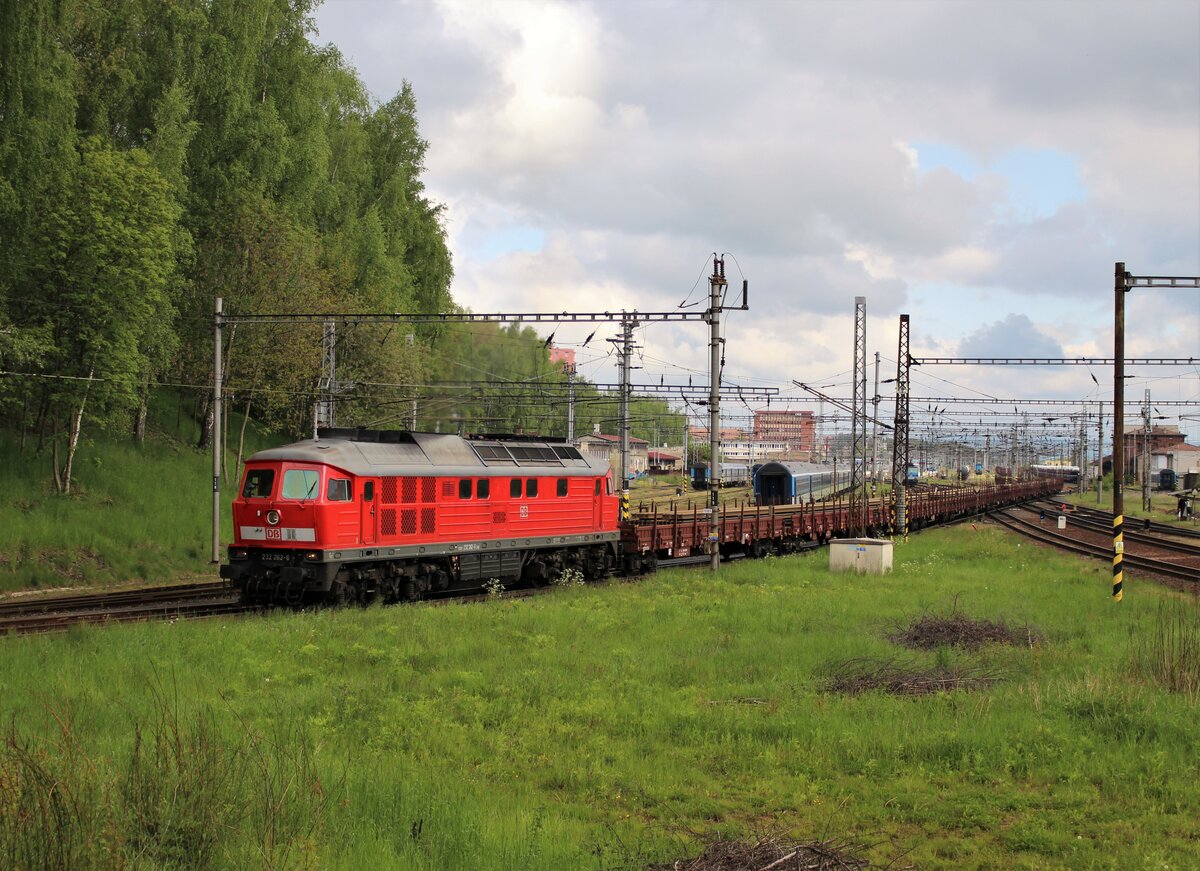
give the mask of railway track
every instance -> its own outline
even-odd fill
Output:
[[[1073,506],[1066,513],[1067,517],[1077,518],[1089,522],[1101,524],[1111,533],[1112,516],[1110,512],[1084,506]],[[1200,541],[1200,529],[1182,527],[1152,521],[1149,532],[1184,539]],[[1037,508],[1046,510],[1048,516],[1058,516],[1064,513],[1061,509],[1062,502],[1041,501],[1035,504]],[[1131,531],[1142,530],[1141,523],[1126,516],[1124,536],[1129,537]]]
[[[1167,550],[1200,559],[1200,545],[1181,540],[1174,528],[1164,524],[1152,524],[1148,534],[1142,525],[1126,522],[1123,532],[1123,537],[1126,542],[1143,544],[1156,549]],[[1069,526],[1091,530],[1107,535],[1111,540],[1112,530],[1111,515],[1100,512],[1086,514],[1070,511],[1064,512],[1057,508],[1044,507],[1039,503],[1033,509],[1044,510],[1048,517],[1067,516]],[[1187,534],[1193,530],[1182,530]],[[1156,527],[1162,532],[1155,532]],[[1200,534],[1195,537],[1200,541]]]
[[[1112,560],[1111,542],[1079,537],[1079,529],[1069,530],[1073,535],[1044,527],[1034,518],[1020,517],[1013,509],[989,513],[989,518],[1012,531],[1063,550],[1107,562]],[[1144,555],[1130,553],[1127,549],[1123,562],[1126,567],[1162,577],[1194,584],[1200,582],[1200,569],[1183,563]]]
[[[7,634],[30,634],[63,631],[73,625],[127,622],[168,619],[194,619],[247,612],[252,609],[242,604],[236,594],[225,583],[201,583],[68,596],[51,596],[0,602],[0,636]]]

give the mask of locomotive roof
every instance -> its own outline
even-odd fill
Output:
[[[832,473],[833,467],[810,463],[787,461],[770,461],[761,465],[758,471],[759,475],[773,476],[788,475],[795,477],[801,477]]]
[[[606,464],[593,463],[570,444],[525,439],[509,440],[494,438],[467,440],[457,435],[419,432],[334,430],[325,432],[323,438],[306,440],[254,453],[247,462],[282,461],[328,464],[358,476],[382,477],[435,475],[498,476],[541,474],[558,476],[599,475],[607,473]]]

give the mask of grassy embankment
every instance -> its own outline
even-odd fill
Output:
[[[903,858],[924,868],[1192,868],[1200,851],[1200,734],[1196,729],[1199,625],[1195,602],[1131,580],[1121,606],[1109,601],[1109,569],[1024,545],[994,529],[964,526],[921,534],[897,549],[896,572],[888,578],[829,575],[825,555],[731,564],[715,578],[703,571],[665,572],[643,583],[565,589],[535,600],[275,615],[259,619],[87,629],[63,637],[5,639],[0,718],[14,724],[0,757],[0,820],[24,820],[0,825],[0,862],[62,846],[72,866],[175,867],[287,867],[437,869],[617,869],[694,854],[705,837],[781,827],[803,836],[856,837],[875,844],[874,859]],[[823,688],[826,676],[846,659],[898,655],[923,667],[962,664],[1003,675],[990,690],[916,697],[834,695]],[[954,607],[973,616],[1032,625],[1045,641],[1026,646],[903,653],[887,638],[892,626]],[[1167,691],[1153,677],[1167,669],[1193,681],[1191,694]]]
[[[118,438],[88,431],[76,457],[73,494],[65,497],[54,493],[49,449],[36,454],[36,439],[29,437],[22,452],[18,435],[0,431],[0,540],[0,591],[27,588],[112,585],[129,581],[164,583],[181,576],[216,578],[210,562],[211,549],[212,454],[195,449],[199,429],[174,396],[163,393],[152,404],[146,441],[140,446],[124,435]],[[222,542],[228,542],[231,534],[228,506],[235,484],[223,482]],[[247,453],[267,445],[251,424],[246,433]],[[242,417],[234,413],[230,422],[230,442],[235,448]],[[227,458],[231,467],[236,455]]]

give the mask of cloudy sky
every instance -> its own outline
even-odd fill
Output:
[[[456,271],[454,297],[475,311],[671,310],[706,297],[712,252],[724,253],[731,286],[750,281],[750,310],[726,315],[726,380],[802,395],[793,378],[847,397],[851,390],[854,296],[867,297],[869,357],[882,353],[884,379],[895,375],[897,315],[909,312],[914,356],[1112,356],[1113,262],[1139,275],[1200,275],[1200,0],[1160,2],[617,2],[327,0],[317,13],[315,42],[336,44],[380,101],[412,82],[428,153],[427,191],[445,205]],[[913,371],[914,396],[1111,397],[1112,372],[1076,368],[940,367]],[[1141,291],[1128,295],[1127,354],[1200,358],[1200,290]],[[641,383],[701,378],[707,367],[707,328],[699,324],[650,326],[639,332]],[[1200,367],[1130,370],[1129,395],[1200,402]],[[556,344],[577,347],[580,372],[595,382],[616,380],[608,342],[578,348],[591,328],[557,327]],[[1200,421],[1181,424],[1200,442]]]

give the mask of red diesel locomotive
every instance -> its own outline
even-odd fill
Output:
[[[595,465],[569,444],[510,436],[465,438],[444,434],[335,429],[321,431],[319,438],[256,453],[247,462],[241,489],[233,504],[234,540],[220,577],[231,580],[246,601],[285,603],[413,600],[430,591],[477,588],[489,579],[544,584],[570,568],[591,579],[608,576],[619,558],[618,503],[607,464]]]

